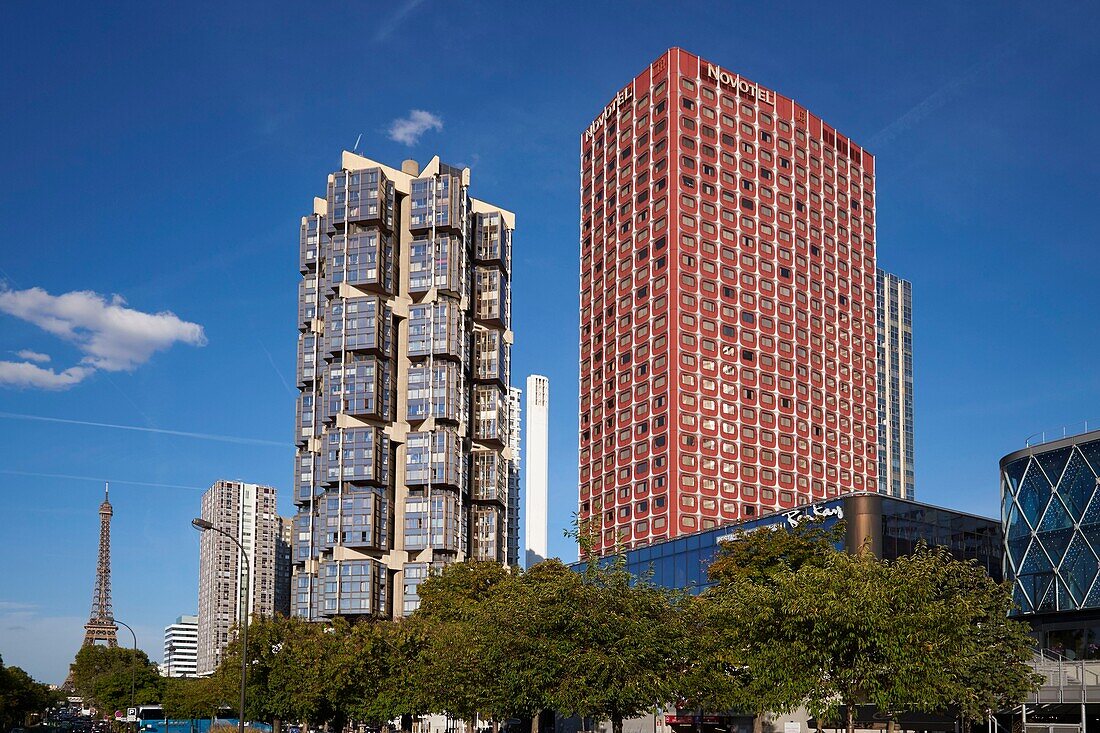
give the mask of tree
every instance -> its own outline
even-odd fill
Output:
[[[573,611],[563,632],[564,651],[571,662],[566,668],[554,696],[557,708],[563,712],[611,720],[615,733],[622,733],[623,719],[637,716],[673,698],[676,692],[676,679],[685,651],[684,601],[679,595],[654,585],[646,578],[636,578],[626,568],[624,558],[620,556],[588,563],[566,600]]]
[[[1006,583],[997,584],[976,562],[963,562],[953,559],[945,549],[921,547],[911,556],[899,558],[890,565],[900,606],[909,613],[905,623],[909,639],[921,639],[921,648],[912,650],[927,669],[915,668],[913,674],[929,673],[940,684],[929,707],[951,708],[958,711],[964,730],[969,730],[972,723],[985,721],[992,712],[1013,707],[1023,701],[1043,680],[1030,666],[1033,642],[1027,624],[1009,618],[1012,605],[1010,588]]]
[[[292,720],[315,724],[343,722],[342,711],[336,704],[336,686],[341,672],[337,650],[349,628],[346,621],[337,618],[331,625],[307,622],[299,618],[272,617],[256,619],[249,624],[246,717],[258,720],[274,721]],[[238,634],[227,646],[217,673],[222,697],[235,701],[240,682],[241,658],[240,638]]]
[[[2,658],[0,658],[0,730],[5,730],[26,724],[29,715],[40,713],[59,702],[61,695],[44,684],[37,682],[21,668],[16,666],[4,666]]]
[[[409,670],[407,702],[414,708],[427,712],[444,712],[466,722],[469,731],[480,713],[495,717],[500,700],[496,692],[501,676],[499,665],[502,656],[493,648],[499,640],[499,618],[493,601],[495,589],[513,579],[510,571],[497,562],[468,561],[448,565],[419,586],[420,606],[407,622],[415,639],[415,658]]]
[[[780,620],[788,605],[783,581],[806,567],[823,567],[838,553],[837,546],[843,537],[844,525],[838,522],[828,529],[819,522],[806,521],[789,530],[765,528],[743,533],[722,545],[707,571],[713,585],[694,606],[690,615],[694,648],[693,662],[685,672],[680,697],[699,707],[715,710],[743,710],[754,714],[754,731],[760,733],[765,712],[786,714],[803,705],[818,682],[817,671],[791,662],[790,645],[813,641],[777,638]]]
[[[164,686],[164,693],[161,702],[167,717],[175,720],[209,718],[222,708],[228,706],[232,697],[227,697],[221,680],[216,676],[202,678],[166,678]]]
[[[345,671],[337,691],[338,704],[348,719],[367,722],[376,727],[410,712],[411,697],[408,684],[410,660],[414,658],[414,639],[407,624],[401,621],[396,622],[373,620],[356,623],[344,638],[340,653],[342,659],[347,661],[339,666]]]
[[[540,562],[512,580],[497,587],[491,599],[493,613],[494,643],[487,647],[487,653],[494,656],[492,666],[499,673],[493,704],[498,719],[511,718],[530,719],[532,733],[537,733],[542,714],[558,705],[559,687],[575,664],[573,658],[577,623],[576,616],[581,596],[581,578],[557,559]]]
[[[724,547],[711,570],[715,585],[704,595],[695,623],[701,674],[686,677],[690,693],[714,706],[753,710],[759,723],[763,711],[784,713],[803,705],[820,721],[831,718],[844,706],[847,730],[855,729],[856,706],[869,703],[892,718],[905,711],[958,711],[965,721],[980,720],[990,711],[1020,702],[1036,682],[1028,666],[1030,642],[1024,625],[1009,620],[1010,595],[974,563],[957,561],[944,549],[922,548],[910,556],[886,563],[862,549],[853,555],[834,549],[843,528],[827,530],[812,526],[788,532],[757,531],[741,537]]]
[[[73,684],[77,692],[87,701],[91,701],[98,710],[108,714],[117,710],[125,710],[132,702],[137,705],[158,701],[161,696],[163,679],[144,651],[118,647],[112,648],[100,645],[84,646],[77,654],[72,668]]]
[[[828,527],[819,521],[805,520],[790,528],[769,526],[739,533],[730,541],[722,542],[714,559],[708,568],[708,576],[712,582],[720,586],[739,578],[765,583],[778,573],[797,570],[806,565],[822,566],[837,550],[844,539],[845,525],[841,520]]]

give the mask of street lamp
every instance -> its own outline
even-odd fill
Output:
[[[110,618],[109,621],[123,626],[129,630],[133,639],[133,653],[131,661],[131,684],[130,709],[135,707],[135,667],[137,647],[136,640],[136,635],[132,628],[128,625],[120,621],[116,618]]]
[[[241,672],[238,733],[244,733],[245,725],[246,689],[247,667],[247,640],[249,601],[248,589],[251,570],[247,554],[242,544],[237,538],[206,520],[201,518],[194,518],[191,523],[193,527],[201,532],[211,530],[225,536],[236,544],[244,561],[244,575],[241,585],[243,597],[241,604]]]

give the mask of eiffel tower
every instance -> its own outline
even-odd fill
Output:
[[[118,625],[114,622],[111,599],[110,564],[110,523],[113,512],[109,499],[109,485],[105,485],[105,501],[99,506],[100,532],[96,580],[89,621],[85,625],[84,647],[101,643],[112,648],[118,647],[117,638]],[[72,669],[64,684],[64,689],[72,689]]]

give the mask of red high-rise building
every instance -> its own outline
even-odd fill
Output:
[[[672,47],[617,93],[581,137],[580,390],[580,519],[600,528],[596,551],[638,546],[849,491],[876,488],[876,349],[874,157],[794,101],[683,50]]]

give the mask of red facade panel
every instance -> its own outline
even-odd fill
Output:
[[[678,48],[669,50],[615,96],[581,137],[581,232],[580,517],[599,527],[598,551],[645,544],[848,491],[875,487],[876,465],[874,178],[873,157],[791,100]]]

